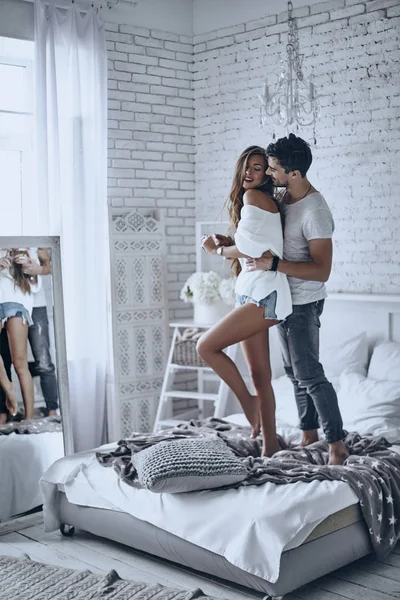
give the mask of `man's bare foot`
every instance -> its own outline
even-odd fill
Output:
[[[338,441],[329,444],[329,458],[328,465],[342,465],[349,455],[349,453],[343,441]]]
[[[11,416],[15,416],[17,413],[17,402],[12,384],[11,383],[9,388],[5,390],[6,402],[6,407],[9,412]]]
[[[318,441],[319,440],[318,431],[316,430],[304,430],[303,433],[302,440],[300,444],[301,447],[304,447],[314,443]]]
[[[262,456],[271,457],[277,452],[281,451],[282,449],[276,437],[275,440],[270,442],[264,442],[263,445],[262,452]]]

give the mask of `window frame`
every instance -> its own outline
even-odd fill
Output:
[[[10,66],[20,67],[24,68],[24,78],[23,85],[25,92],[25,106],[23,111],[15,110],[0,109],[0,115],[18,115],[27,117],[26,122],[27,128],[22,135],[3,137],[0,129],[0,150],[20,152],[21,157],[20,166],[21,171],[20,180],[21,197],[19,227],[19,234],[23,235],[31,222],[36,204],[32,196],[35,192],[34,177],[34,88],[33,84],[34,70],[34,61],[30,59],[17,57],[11,57],[6,55],[0,54],[0,64]]]

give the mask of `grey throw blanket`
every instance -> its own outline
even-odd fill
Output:
[[[10,421],[9,423],[0,425],[0,435],[8,435],[12,433],[23,434],[37,434],[47,432],[61,432],[62,430],[61,417],[57,416],[50,416],[39,419],[16,421]]]
[[[328,466],[328,446],[326,442],[318,442],[306,448],[289,448],[282,438],[278,438],[282,449],[271,458],[261,457],[261,439],[254,440],[249,437],[249,428],[231,424],[220,419],[211,418],[201,421],[191,421],[159,434],[134,434],[131,438],[120,441],[116,450],[106,453],[97,452],[97,459],[105,466],[113,466],[123,481],[133,486],[136,478],[136,473],[131,461],[131,455],[159,442],[207,435],[218,435],[247,466],[248,476],[246,480],[231,487],[259,485],[269,482],[276,484],[287,484],[320,480],[338,480],[348,483],[359,499],[361,510],[368,528],[372,545],[379,559],[387,556],[400,538],[400,454],[390,450],[391,444],[383,437],[362,437],[355,433],[347,435],[345,442],[350,455],[343,466]]]

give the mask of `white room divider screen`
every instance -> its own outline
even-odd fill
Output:
[[[162,211],[136,210],[110,208],[112,300],[116,406],[113,412],[115,436],[127,436],[134,431],[151,431],[160,393],[169,343],[167,321],[167,306],[165,233]]]

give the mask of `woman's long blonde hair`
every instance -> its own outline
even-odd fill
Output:
[[[10,273],[14,281],[14,285],[20,288],[24,294],[32,294],[31,284],[37,284],[38,280],[37,276],[32,276],[28,274],[24,274],[22,270],[24,266],[19,264],[14,261],[15,257],[19,255],[29,256],[29,251],[25,249],[12,248],[9,253],[11,261]]]
[[[243,198],[245,191],[243,184],[248,161],[251,156],[258,155],[263,157],[265,164],[265,170],[267,170],[267,157],[265,149],[259,146],[250,146],[243,151],[239,157],[236,164],[234,174],[231,190],[227,201],[227,205],[230,221],[231,235],[236,232],[240,219],[240,215],[243,204]],[[267,194],[273,198],[273,185],[270,177],[265,175],[265,181],[257,189]],[[231,269],[234,275],[238,276],[241,271],[240,263],[238,259],[233,259]]]

